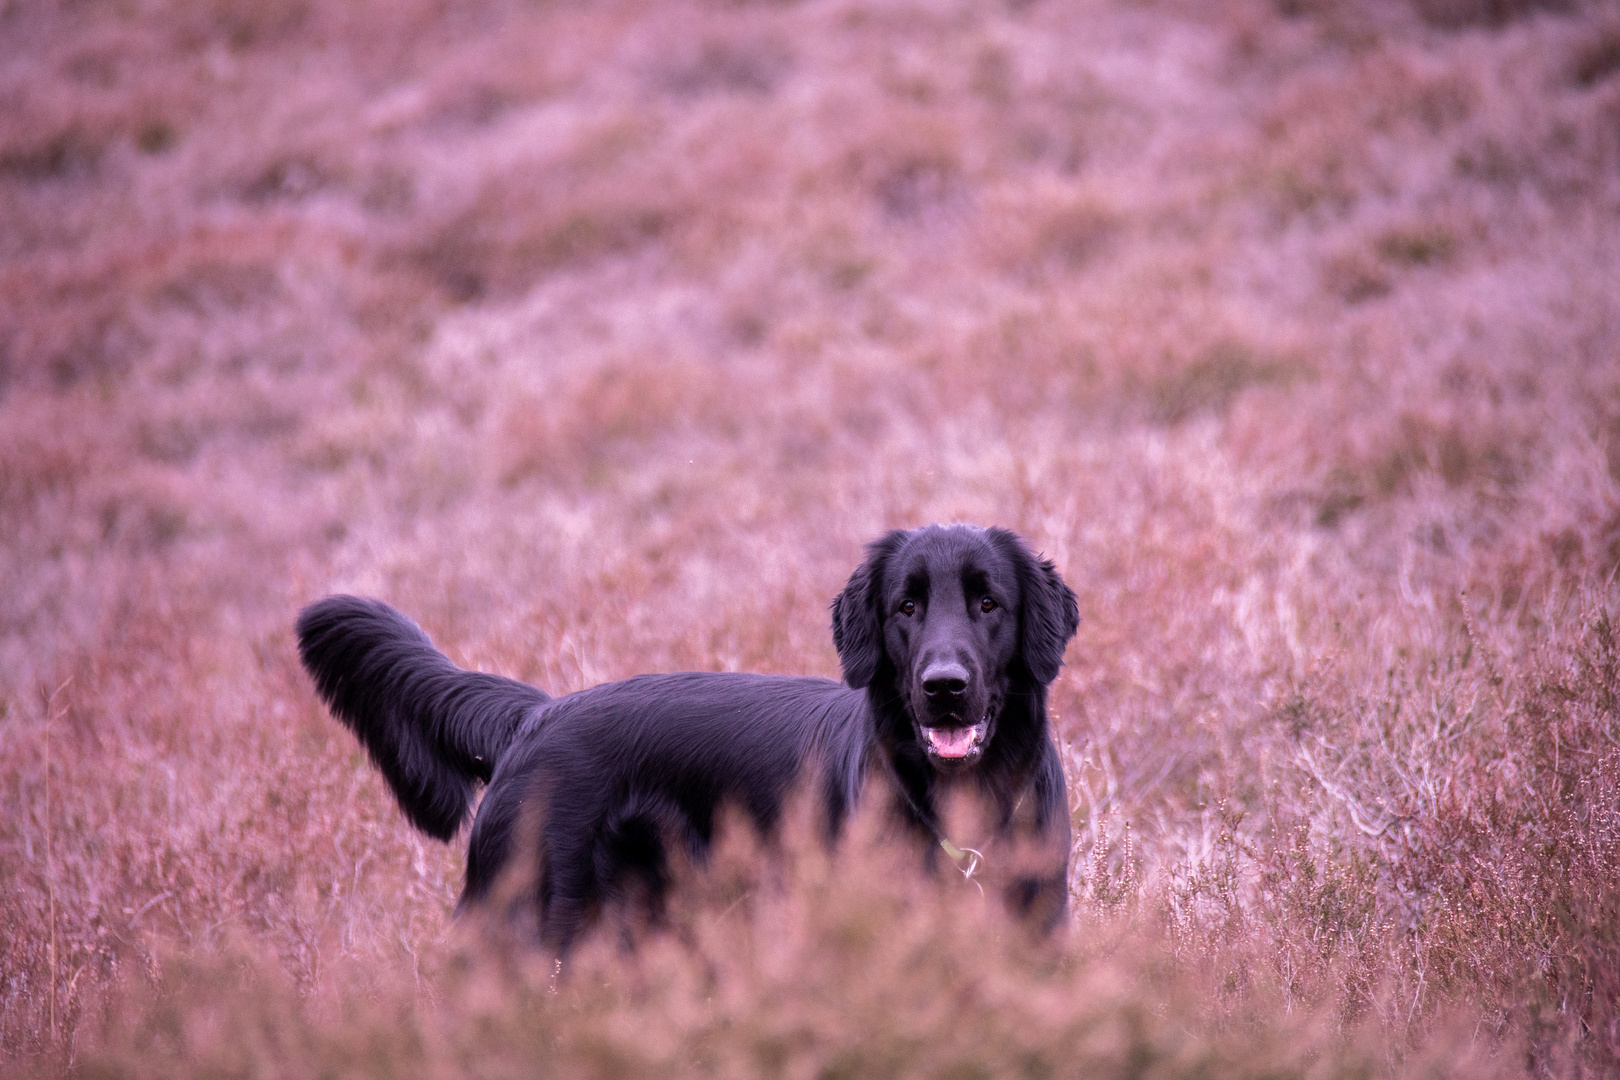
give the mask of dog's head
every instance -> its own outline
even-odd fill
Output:
[[[1066,645],[1079,623],[1077,599],[1048,561],[1036,558],[1013,532],[965,525],[935,526],[889,533],[869,546],[866,560],[854,573],[832,606],[834,639],[848,685],[868,689],[879,702],[898,702],[909,720],[920,749],[936,767],[951,768],[978,763],[993,739],[1008,695],[1045,687],[1057,677]]]

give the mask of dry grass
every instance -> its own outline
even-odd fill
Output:
[[[1620,1064],[1620,274],[1620,24],[1597,2],[1021,2],[244,3],[226,0],[0,6],[0,1041],[7,1067],[102,1074],[635,1075],[1610,1075]],[[558,993],[450,926],[461,854],[412,835],[354,743],[322,714],[296,664],[289,630],[298,605],[338,588],[383,596],[416,615],[457,660],[566,691],[640,671],[688,668],[834,673],[826,607],[868,539],[890,526],[958,518],[1010,526],[1055,559],[1082,597],[1083,626],[1053,695],[1074,798],[1076,923],[1058,953],[1026,949],[955,883],[894,882],[861,847],[834,867],[805,862],[729,916],[749,853],[723,858],[677,937],[628,960],[605,944]]]

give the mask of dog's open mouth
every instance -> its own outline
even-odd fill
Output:
[[[921,727],[922,732],[932,753],[941,758],[957,760],[967,758],[982,748],[988,724],[988,719],[973,725],[960,727]]]

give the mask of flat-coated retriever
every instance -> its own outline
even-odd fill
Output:
[[[554,698],[522,682],[457,668],[405,617],[382,602],[335,595],[305,608],[297,625],[301,658],[332,713],[357,734],[415,826],[440,840],[451,840],[468,814],[476,782],[489,785],[473,823],[462,907],[485,897],[516,855],[537,873],[526,898],[545,944],[562,952],[609,902],[631,893],[657,904],[667,890],[671,843],[698,859],[710,848],[720,807],[737,806],[763,831],[771,831],[796,780],[811,784],[829,842],[874,781],[888,788],[892,813],[934,859],[938,846],[957,854],[942,830],[942,802],[952,789],[970,792],[989,810],[995,837],[1011,846],[1032,841],[1045,860],[1004,880],[1007,903],[1041,926],[1055,926],[1066,908],[1069,822],[1063,774],[1047,723],[1046,694],[1079,622],[1076,598],[1054,569],[1007,530],[938,525],[889,533],[874,543],[832,606],[833,637],[846,680],[722,673],[644,675]],[[539,851],[513,849],[537,841]]]

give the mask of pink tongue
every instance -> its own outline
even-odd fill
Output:
[[[925,728],[925,734],[938,754],[943,757],[955,758],[964,757],[970,753],[976,742],[976,733],[972,727],[950,729],[938,728]]]

